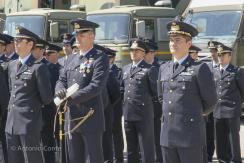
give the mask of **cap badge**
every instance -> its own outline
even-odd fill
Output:
[[[174,22],[173,22],[171,26],[171,31],[179,31],[180,30],[180,26],[178,25]]]
[[[223,51],[223,47],[221,46],[218,47],[218,52],[222,52]]]
[[[133,48],[138,47],[138,43],[136,42],[137,41],[133,42],[132,46]]]
[[[74,23],[74,28],[76,29],[80,29],[80,25],[78,23]]]

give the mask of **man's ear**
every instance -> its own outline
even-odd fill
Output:
[[[190,40],[191,41],[187,41],[188,48],[190,48],[192,45],[192,41]]]

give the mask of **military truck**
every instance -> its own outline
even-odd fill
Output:
[[[6,20],[6,15],[4,13],[0,13],[0,34],[3,30],[4,28],[5,18]]]
[[[244,67],[244,30],[243,26],[244,26],[243,22],[244,18],[243,16],[244,10],[244,0],[224,0],[218,1],[206,0],[204,1],[194,0],[188,8],[188,10],[185,15],[185,21],[192,24],[198,29],[199,33],[197,37],[192,42],[203,50],[198,54],[203,60],[210,59],[210,55],[209,50],[207,46],[208,41],[212,40],[221,42],[233,48],[234,54],[233,52],[232,63],[239,66]]]
[[[198,36],[193,39],[193,44],[201,48],[203,50],[198,53],[200,59],[206,61],[210,61],[211,57],[207,44],[211,40],[222,42],[228,46],[233,48],[232,60],[232,64],[239,66],[244,68],[244,27],[243,29],[244,23],[243,24],[244,16],[243,18],[244,10],[244,0],[224,0],[218,1],[206,0],[204,1],[194,0],[185,12],[185,21],[191,24],[197,28],[199,32]],[[242,104],[242,117],[244,117],[244,104]]]
[[[129,41],[133,38],[140,37],[144,37],[152,39],[158,43],[159,49],[157,54],[160,58],[164,60],[168,60],[172,59],[169,49],[168,42],[169,42],[167,33],[166,24],[177,16],[182,14],[189,4],[191,0],[181,0],[175,8],[166,7],[144,6],[136,6],[130,5],[120,6],[116,6],[112,8],[90,12],[88,12],[87,17],[88,20],[98,23],[100,26],[96,31],[96,43],[104,46],[109,47],[118,51],[116,58],[116,62],[121,66],[122,66],[130,62],[129,51]]]
[[[84,18],[85,20],[86,14],[87,13],[80,11],[76,11],[62,10],[45,8],[41,8],[39,9],[32,9],[27,11],[23,11],[9,14],[6,18],[5,27],[4,33],[14,36],[15,34],[15,27],[16,25],[20,25],[32,31],[38,35],[43,39],[53,43],[57,43],[61,41],[59,36],[64,33],[68,33],[73,32],[73,28],[70,23],[71,20],[78,18]]]

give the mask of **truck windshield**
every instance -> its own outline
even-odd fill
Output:
[[[87,16],[87,20],[94,22],[98,24],[99,24],[99,28],[96,29],[96,40],[94,40],[98,43],[114,43],[112,42],[121,43],[125,43],[128,41],[129,21],[129,15],[127,14],[102,14],[98,15],[89,15]]]
[[[4,33],[8,34],[12,36],[15,36],[15,26],[18,25],[22,26],[31,31],[39,36],[39,37],[44,38],[44,24],[45,20],[44,16],[26,16],[20,15],[22,16],[8,16],[6,19],[5,29]]]
[[[211,11],[209,12],[202,12],[190,14],[187,15],[185,21],[191,24],[197,28],[199,32],[198,36],[195,38],[195,41],[203,39],[213,39],[217,40],[222,39],[231,41],[231,40],[235,39],[238,33],[239,28],[241,20],[241,12],[239,11]]]

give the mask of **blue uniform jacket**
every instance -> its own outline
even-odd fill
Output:
[[[93,115],[82,125],[81,125],[77,131],[94,132],[104,132],[104,120],[102,96],[102,90],[105,88],[108,76],[109,68],[108,58],[106,54],[99,50],[92,48],[86,55],[82,57],[77,53],[69,56],[63,69],[58,81],[57,82],[55,90],[56,92],[61,90],[66,89],[73,85],[75,83],[79,84],[79,90],[72,95],[69,100],[70,114],[65,117],[70,116],[71,119],[80,117],[86,115],[91,108],[95,111]],[[72,129],[76,124],[76,122],[70,122],[70,128]],[[67,131],[67,122],[65,128]]]
[[[15,60],[9,63],[8,68],[9,83],[10,95],[10,99],[8,107],[8,113],[5,131],[11,134],[26,134],[32,132],[40,132],[42,125],[42,120],[41,107],[43,104],[47,104],[51,102],[53,98],[52,94],[50,81],[46,79],[48,79],[48,70],[47,66],[40,62],[35,60],[32,54],[28,59],[25,64],[21,66],[21,67],[17,72],[17,67],[19,60]]]
[[[218,98],[216,107],[214,111],[214,117],[217,118],[228,118],[239,117],[241,113],[241,103],[243,102],[244,98],[244,73],[243,69],[241,69],[230,64],[226,69],[222,75],[221,74],[219,68],[220,67],[214,68],[213,74],[214,72],[214,77],[216,84],[216,89]]]
[[[201,146],[205,145],[205,123],[203,117],[203,113],[208,113],[212,111],[212,109],[216,102],[216,94],[214,80],[209,68],[206,63],[195,62],[189,55],[178,68],[173,74],[173,61],[162,64],[159,71],[158,86],[159,99],[162,103],[163,115],[163,120],[161,130],[160,145],[168,147],[184,147]]]

